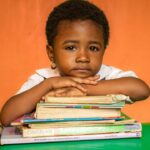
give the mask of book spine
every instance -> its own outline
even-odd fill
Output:
[[[41,104],[40,108],[41,107],[45,108],[43,107],[54,108],[72,108],[85,109],[95,109],[108,108],[121,108],[124,106],[104,106],[92,105],[94,106],[88,105],[63,105],[65,106],[61,105],[56,105],[42,106]]]
[[[53,103],[57,104],[55,103],[59,104],[57,103],[62,104],[66,103],[71,104],[77,104],[75,103],[82,104],[109,104],[113,103],[120,102],[120,100],[118,101],[119,100],[114,100],[111,96],[107,96],[106,98],[106,96],[102,97],[103,96],[99,97],[98,95],[98,97],[96,96],[92,97],[94,96],[87,96],[85,97],[63,97],[65,98],[61,97],[47,97],[45,100],[46,103]]]
[[[61,136],[49,137],[45,137],[29,138],[24,138],[22,137],[18,138],[3,139],[2,137],[1,142],[2,145],[7,144],[13,144],[30,143],[35,143],[50,142],[54,142],[71,141],[87,140],[91,140],[108,139],[112,139],[129,138],[137,138],[141,137],[141,132],[130,132],[128,133],[116,133],[102,134],[90,135],[86,135],[70,136]]]
[[[94,109],[98,108],[96,109],[103,108],[122,108],[125,104],[125,102],[123,101],[121,102],[109,104],[67,104],[69,103],[63,104],[57,104],[45,103],[47,102],[43,103],[43,102],[38,103],[38,108],[39,106],[41,107],[56,108],[54,107],[59,108],[77,108],[90,109]]]
[[[31,137],[48,136],[53,136],[70,135],[77,135],[92,134],[103,133],[107,133],[124,132],[130,132],[141,131],[141,124],[139,123],[135,124],[131,124],[123,125],[113,126],[113,125],[108,127],[106,126],[102,126],[86,127],[77,127],[61,128],[54,128],[38,129],[23,129],[23,136],[26,137]]]
[[[76,97],[51,97],[49,96],[45,97],[45,102],[56,103],[105,103],[103,104],[110,103],[114,103],[127,100],[127,101],[131,101],[130,100],[129,96],[121,95],[123,94],[115,95],[111,94],[113,95],[99,96],[92,96]]]

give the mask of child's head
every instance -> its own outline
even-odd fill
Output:
[[[104,46],[105,49],[108,44],[109,38],[109,25],[106,17],[102,10],[101,10],[96,6],[92,4],[87,1],[81,0],[67,0],[67,1],[61,4],[54,8],[54,9],[50,14],[47,21],[46,28],[46,32],[47,40],[49,45],[53,45],[54,43],[55,36],[57,35],[57,28],[60,22],[64,20],[68,20],[72,21],[77,20],[91,20],[97,24],[97,26],[102,27],[103,30]]]
[[[49,16],[46,27],[46,32],[48,44],[48,54],[52,62],[56,64],[61,74],[66,76],[87,77],[92,76],[96,74],[99,70],[101,66],[103,57],[104,51],[108,43],[109,35],[109,29],[108,22],[103,12],[99,8],[92,4],[86,1],[82,0],[70,0],[61,4],[54,9]]]

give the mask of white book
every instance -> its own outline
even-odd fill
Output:
[[[85,135],[67,136],[62,136],[44,137],[28,138],[24,138],[21,133],[16,133],[16,128],[14,127],[5,127],[2,132],[1,141],[0,140],[1,145],[8,144],[13,144],[30,143],[37,143],[50,142],[54,142],[71,141],[88,140],[93,140],[106,139],[110,139],[127,138],[137,138],[141,137],[141,132],[136,132],[118,133],[113,133],[101,134],[89,135]]]

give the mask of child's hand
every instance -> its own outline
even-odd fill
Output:
[[[65,97],[70,96],[83,96],[87,95],[86,92],[86,88],[85,90],[81,84],[90,84],[94,85],[97,84],[97,80],[99,79],[99,76],[94,76],[92,77],[85,78],[69,77],[58,77],[50,78],[51,82],[50,84],[52,85],[52,90],[45,95],[42,99],[45,99],[46,96],[67,96]],[[55,83],[57,84],[54,84]]]
[[[60,89],[60,88],[69,87],[73,87],[78,89],[82,91],[82,92],[86,92],[86,89],[80,84],[90,84],[94,85],[97,84],[97,79],[98,81],[99,76],[96,76],[92,77],[85,78],[69,77],[55,77],[47,79],[48,81],[49,79],[49,83],[51,86],[51,90]]]
[[[72,87],[67,87],[65,88],[64,88],[53,90],[46,94],[43,98],[44,100],[45,98],[45,97],[49,96],[62,97],[66,97],[81,96],[86,96],[86,92],[84,92],[76,88]]]
[[[84,84],[90,84],[94,85],[98,83],[98,79],[101,77],[98,75],[94,76],[92,76],[87,78],[83,78],[71,77],[70,78],[79,83]]]

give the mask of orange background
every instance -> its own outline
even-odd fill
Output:
[[[14,0],[16,1],[8,0],[0,0],[0,73],[0,108],[9,97],[13,95],[34,71],[36,69],[49,66],[49,61],[45,49],[46,42],[45,35],[45,25],[46,19],[48,15],[52,8],[64,0]],[[132,70],[136,72],[140,78],[141,78],[149,84],[150,84],[149,70],[150,70],[149,64],[150,54],[150,0],[90,0],[102,8],[108,18],[110,25],[110,43],[106,51],[104,62],[106,64],[115,66],[121,68],[125,70]],[[150,98],[144,101],[138,102],[134,104],[125,106],[126,107],[122,110],[127,114],[142,122],[150,122]]]

